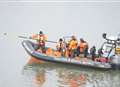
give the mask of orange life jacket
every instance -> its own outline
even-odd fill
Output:
[[[78,44],[77,40],[71,40],[69,43],[69,49],[73,50],[77,48],[77,44]]]
[[[40,47],[41,46],[45,46],[45,35],[41,34],[43,35],[38,35],[38,39]]]
[[[46,51],[46,55],[53,56],[53,50],[50,48],[49,47]]]
[[[89,47],[88,46],[87,42],[81,42],[80,45],[80,52],[83,53],[85,49],[85,48]]]
[[[40,46],[45,46],[45,44],[46,36],[43,34],[39,35],[41,34],[36,34],[32,36],[32,38],[37,40]]]
[[[61,57],[61,52],[57,51],[55,51],[54,54],[56,57]]]

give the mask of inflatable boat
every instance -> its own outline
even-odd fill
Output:
[[[81,67],[88,67],[92,68],[105,69],[111,69],[112,67],[110,63],[103,63],[95,61],[93,61],[90,59],[87,61],[84,60],[84,58],[79,60],[77,60],[74,58],[69,58],[61,56],[59,57],[48,55],[44,53],[42,53],[38,51],[37,50],[37,44],[29,40],[24,40],[23,42],[22,40],[22,45],[26,51],[29,55],[38,59],[41,60],[49,62],[58,63],[70,65],[75,65]]]

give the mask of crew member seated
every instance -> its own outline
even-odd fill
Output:
[[[57,49],[55,53],[56,56],[60,55],[59,56],[61,55],[62,57],[64,54],[64,43],[62,38],[60,38],[56,46],[56,50]]]

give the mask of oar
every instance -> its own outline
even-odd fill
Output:
[[[34,39],[30,37],[22,36],[18,36],[18,38],[22,38],[27,39],[37,40],[38,39]],[[55,43],[56,43],[58,42],[46,40],[46,42]]]
[[[19,38],[29,39],[33,40],[37,40],[38,39],[34,39],[30,37],[22,36],[14,35],[16,36]],[[9,36],[13,35],[13,34],[10,35],[11,34],[4,32],[6,33],[3,33],[4,36],[8,36],[11,35]],[[46,40],[46,42],[54,43],[58,43],[56,41],[52,41]]]

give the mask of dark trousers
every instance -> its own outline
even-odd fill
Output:
[[[96,55],[95,54],[91,54],[93,62],[95,59]]]

